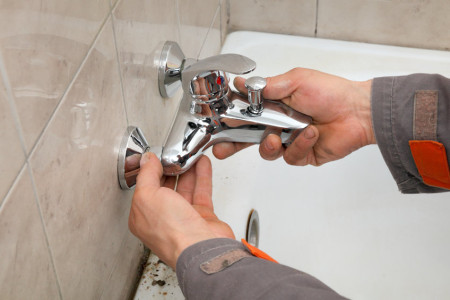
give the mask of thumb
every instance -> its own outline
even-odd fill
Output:
[[[162,165],[160,161],[154,153],[148,152],[143,154],[140,163],[140,170],[136,180],[136,189],[144,188],[149,189],[149,192],[154,191],[161,187],[161,180],[163,173]]]
[[[285,98],[290,96],[295,91],[296,87],[296,81],[292,78],[294,78],[294,74],[290,71],[280,75],[266,78],[267,84],[263,92],[263,97],[267,99],[273,100],[277,100]],[[241,77],[236,77],[233,82],[235,87],[242,93],[246,94],[247,90],[245,87],[245,78]]]
[[[280,75],[266,78],[267,83],[266,87],[263,92],[263,96],[267,99],[276,100],[283,99],[292,95],[297,87],[295,78],[291,71]]]

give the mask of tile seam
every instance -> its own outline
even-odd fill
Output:
[[[207,33],[206,33],[199,51],[197,56],[196,59],[198,60],[203,50],[209,35],[212,27],[213,27],[218,15],[220,11],[220,3],[216,8],[216,10],[209,27],[208,28]]]
[[[27,163],[30,157],[32,157],[37,147],[43,136],[52,122],[60,108],[65,101],[66,98],[74,83],[83,69],[86,62],[95,47],[95,46],[100,35],[103,31],[107,22],[110,17],[111,8],[110,8],[105,18],[99,28],[86,54],[82,60],[74,75],[68,84],[61,97],[44,126],[44,127],[38,136],[35,142],[26,158]]]
[[[61,286],[60,280],[58,275],[56,263],[55,263],[51,245],[48,236],[41,207],[40,204],[40,200],[36,182],[35,182],[32,165],[31,164],[30,159],[34,154],[40,141],[55,117],[60,108],[64,102],[66,98],[74,83],[78,77],[91,54],[99,38],[105,27],[105,25],[109,19],[111,14],[111,6],[106,16],[94,38],[85,56],[81,62],[78,68],[73,77],[67,86],[54,110],[48,119],[43,129],[39,135],[29,154],[26,157],[26,163],[31,180],[36,203],[37,203],[40,218],[44,233],[47,246],[55,276],[56,276],[57,283],[60,299],[64,299]]]
[[[6,91],[6,100],[10,109],[10,112],[13,118],[14,126],[14,130],[17,134],[19,138],[20,145],[23,153],[23,160],[22,165],[15,177],[12,183],[9,187],[6,194],[0,202],[0,208],[8,195],[10,194],[11,190],[19,176],[20,173],[26,164],[27,153],[24,135],[22,127],[15,103],[11,85],[10,84],[3,58],[3,55],[0,49],[0,75]]]
[[[177,22],[177,40],[178,44],[181,44],[181,20],[179,4],[179,0],[176,0],[175,3],[175,10]]]
[[[125,115],[127,127],[130,125],[127,107],[125,95],[125,86],[124,88],[122,69],[119,56],[119,50],[117,44],[117,37],[115,25],[115,19],[114,12],[120,1],[120,0],[115,3],[115,4],[110,13],[111,22],[112,26],[113,36],[114,45],[116,57],[117,66],[119,74],[119,78],[121,87],[121,91],[123,108]]]
[[[15,178],[12,183],[7,192],[3,198],[0,202],[0,214],[3,207],[4,203],[6,203],[6,198],[7,200],[9,196],[10,197],[19,180],[20,176],[26,167],[26,163],[24,163],[18,172]]]
[[[26,165],[27,171],[31,181],[34,196],[38,211],[39,216],[40,218],[42,229],[44,233],[45,242],[47,247],[48,254],[50,258],[50,261],[52,265],[52,269],[56,279],[56,282],[60,299],[63,299],[62,292],[59,275],[58,274],[55,261],[54,260],[54,256],[49,241],[47,231],[44,220],[41,207],[40,204],[38,192],[36,184],[34,178],[32,170],[31,162],[27,162]]]
[[[315,20],[315,24],[314,37],[317,37],[318,35],[318,27],[319,11],[319,0],[316,0],[316,9]]]

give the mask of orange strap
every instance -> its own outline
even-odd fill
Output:
[[[267,260],[272,262],[279,263],[267,254],[259,249],[249,244],[245,239],[241,239],[242,242],[253,256]]]
[[[448,189],[450,189],[450,172],[445,148],[443,144],[432,140],[411,140],[409,143],[414,160],[418,170],[424,182],[428,185]]]

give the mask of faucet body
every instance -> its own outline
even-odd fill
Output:
[[[181,73],[183,96],[173,124],[161,154],[161,160],[165,175],[176,175],[184,173],[193,165],[208,148],[220,142],[236,142],[259,143],[269,134],[273,133],[279,135],[284,145],[288,146],[312,121],[310,117],[294,110],[280,101],[265,100],[261,103],[256,104],[252,103],[255,94],[243,95],[230,89],[228,83],[228,74],[222,69],[230,69],[234,73],[241,74],[251,72],[255,67],[254,62],[247,58],[236,54],[226,54],[208,58],[202,61],[185,61]],[[262,89],[257,91],[261,99]],[[237,70],[233,68],[238,64]],[[257,110],[251,109],[258,106]],[[215,65],[211,66],[210,62]]]
[[[288,146],[312,121],[311,117],[296,111],[279,101],[262,100],[262,92],[266,84],[265,78],[251,76],[245,83],[249,95],[244,95],[230,90],[228,72],[236,74],[246,74],[254,70],[256,66],[255,62],[244,56],[233,54],[218,55],[197,61],[185,58],[177,43],[168,41],[164,46],[159,63],[158,76],[159,93],[164,97],[172,97],[181,85],[183,89],[183,95],[166,142],[160,147],[150,147],[141,130],[137,127],[131,126],[127,128],[121,143],[118,154],[117,169],[119,184],[122,189],[130,189],[134,187],[140,170],[140,159],[145,152],[151,151],[160,157],[164,174],[173,176],[181,174],[190,169],[205,151],[217,143],[226,142],[260,143],[270,133],[280,135],[283,145]]]

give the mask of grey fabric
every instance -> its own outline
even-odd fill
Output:
[[[437,141],[443,144],[447,150],[448,162],[450,159],[450,79],[434,74],[415,74],[406,76],[377,78],[373,80],[371,101],[373,125],[376,139],[384,159],[397,183],[399,190],[403,193],[427,193],[449,191],[447,190],[429,186],[423,183],[422,179],[415,165],[409,146],[409,141],[414,139],[413,134],[414,98],[416,90],[434,90],[438,91]]]
[[[307,274],[288,267],[251,256],[245,257],[220,271],[213,274],[208,274],[200,269],[200,265],[231,250],[245,248],[241,243],[230,239],[213,239],[198,243],[186,249],[180,256],[177,262],[176,270],[179,283],[184,295],[188,299],[320,299],[324,300],[345,299],[315,278]],[[409,140],[413,140],[414,95],[417,90],[437,90],[439,99],[438,106],[437,141],[446,146],[448,159],[450,162],[450,80],[439,75],[417,74],[408,76],[375,78],[373,82],[371,100],[373,125],[377,142],[383,156],[401,192],[406,193],[433,192],[439,192],[448,190],[428,186],[423,183],[415,165],[409,146]]]
[[[200,269],[201,264],[232,249],[246,249],[241,243],[231,239],[213,239],[198,243],[186,249],[180,256],[177,262],[176,271],[179,283],[183,293],[187,299],[305,299],[338,300],[345,299],[315,278],[307,274],[283,265],[275,263],[252,256],[243,258],[232,265],[217,273],[207,274]]]

